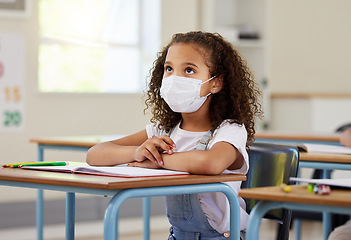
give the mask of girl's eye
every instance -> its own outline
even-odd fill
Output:
[[[168,66],[166,66],[165,69],[166,72],[172,72],[173,71],[172,67]]]
[[[191,74],[195,73],[194,69],[190,68],[186,68],[186,71],[185,69],[186,74]]]

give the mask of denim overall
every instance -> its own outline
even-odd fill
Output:
[[[225,237],[212,228],[207,219],[200,205],[198,194],[186,194],[182,195],[174,195],[165,197],[166,201],[166,211],[169,221],[172,226],[170,229],[170,235],[168,240],[223,240],[228,239],[229,235]],[[212,131],[210,130],[202,137],[198,146],[196,149],[199,150],[206,150],[208,143],[212,137]]]

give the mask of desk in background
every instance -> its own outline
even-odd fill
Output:
[[[118,239],[118,219],[119,207],[125,200],[130,198],[160,196],[179,194],[186,194],[208,192],[221,192],[226,195],[230,203],[231,229],[231,239],[239,239],[240,233],[240,215],[238,209],[240,208],[237,196],[234,190],[227,185],[220,182],[237,181],[242,181],[246,179],[245,175],[239,175],[233,174],[212,176],[198,175],[192,175],[134,178],[126,178],[95,176],[91,175],[50,172],[9,168],[0,168],[0,185],[60,191],[67,192],[66,207],[66,240],[70,240],[74,239],[75,198],[75,193],[82,193],[109,196],[113,196],[106,209],[104,223],[104,240]],[[149,237],[144,235],[144,239]]]
[[[266,132],[265,132],[255,133],[256,142],[262,142],[283,143],[297,145],[303,143],[315,143],[333,145],[340,145],[340,140],[338,134],[327,134],[307,133],[303,134],[293,133]],[[351,170],[350,163],[350,155],[340,154],[313,153],[300,152],[299,167],[304,168],[308,168],[323,169],[323,178],[330,178],[330,172],[333,170]]]
[[[285,208],[295,210],[330,212],[344,214],[351,214],[351,190],[339,189],[332,189],[331,194],[329,195],[320,195],[313,193],[308,193],[306,185],[296,185],[291,187],[291,191],[288,193],[282,191],[280,187],[268,187],[245,189],[240,190],[238,194],[240,197],[261,200],[254,208],[251,212],[249,218],[246,237],[247,240],[258,240],[259,227],[261,220],[268,211],[275,208]]]
[[[54,149],[61,150],[86,151],[91,147],[101,142],[107,141],[119,138],[124,136],[118,135],[107,135],[103,136],[80,136],[54,137],[38,138],[30,139],[30,142],[38,144],[38,152],[37,161],[44,161],[44,150]],[[36,225],[38,237],[36,238],[39,240],[43,240],[43,233],[44,211],[44,201],[43,190],[39,189],[37,194],[36,209]],[[67,193],[66,200],[67,203],[71,202],[75,199],[69,194]],[[144,199],[145,205],[150,205],[149,199]]]
[[[259,142],[263,141],[264,142],[270,141],[268,142],[294,143],[317,143],[335,145],[340,145],[340,141],[339,136],[337,133],[329,134],[307,133],[294,133],[274,132],[267,131],[265,132],[259,132],[255,134],[255,141]]]
[[[315,153],[305,152],[300,152],[299,163],[299,168],[304,168],[323,169],[323,178],[330,178],[332,170],[351,170],[351,155],[343,154]],[[287,144],[293,144],[297,145],[303,143],[313,143],[333,145],[340,145],[340,139],[338,133],[328,134],[306,133],[302,134],[294,133],[265,132],[264,132],[256,133],[255,136],[257,142],[267,142]],[[323,215],[323,234],[325,239],[330,234],[331,230],[331,217],[329,213],[325,212]],[[300,223],[297,218],[295,221],[296,234],[298,240],[299,239],[300,233]],[[297,173],[300,174],[300,171]]]

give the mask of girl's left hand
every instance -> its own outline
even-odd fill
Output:
[[[156,163],[156,164],[163,165],[163,160],[161,156],[161,152],[162,154],[165,150],[168,154],[173,154],[173,150],[176,147],[172,139],[170,138],[166,135],[161,135],[163,136],[157,136],[159,137],[153,136],[152,138],[148,138],[145,142],[136,149],[134,153],[134,160],[140,162],[142,162],[146,160],[150,160]]]
[[[136,161],[128,164],[127,166],[130,167],[138,167],[145,168],[158,169],[162,167],[156,162],[156,163],[150,160],[145,160],[141,162]]]

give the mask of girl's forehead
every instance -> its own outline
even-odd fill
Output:
[[[187,60],[200,61],[204,63],[206,62],[204,57],[203,50],[199,45],[190,43],[178,43],[171,45],[168,50],[166,57],[166,62],[167,60],[176,59],[182,59]]]

